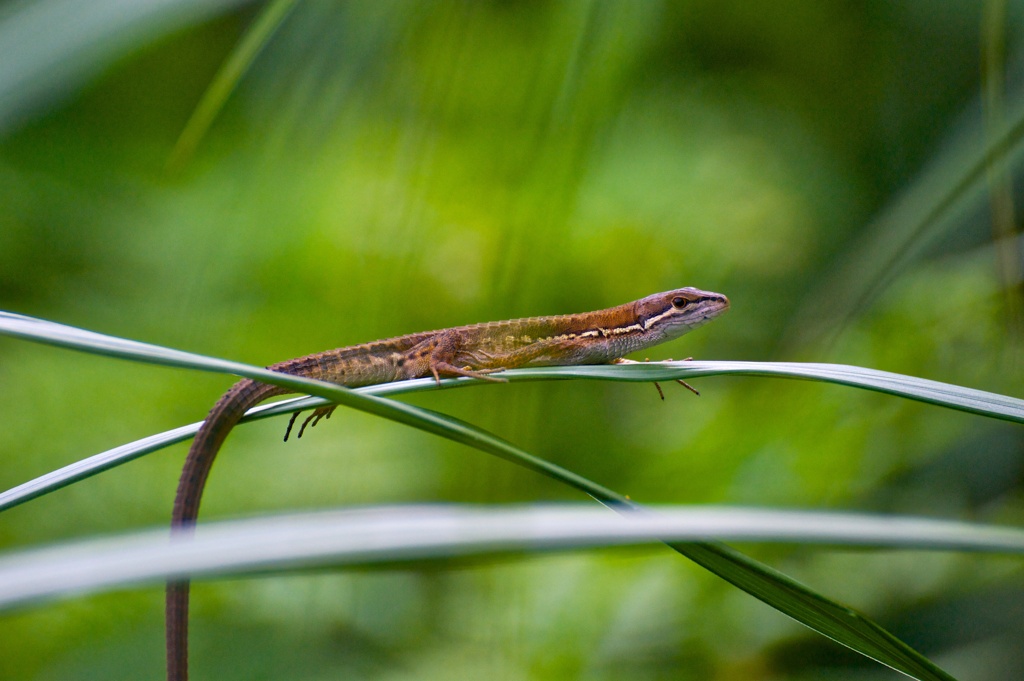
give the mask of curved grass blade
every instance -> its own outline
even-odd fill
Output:
[[[561,379],[578,378],[631,381],[666,381],[724,374],[782,377],[815,380],[868,389],[972,413],[1024,424],[1024,400],[935,381],[848,365],[797,363],[716,361],[711,362],[687,361],[683,362],[655,362],[631,364],[509,370],[502,375],[512,380]],[[164,447],[188,439],[197,431],[200,424],[196,423],[115,448],[82,460],[0,493],[0,512]],[[390,395],[469,385],[472,381],[465,379],[444,379],[438,387],[431,378],[358,388],[354,392],[375,395]],[[325,398],[295,398],[257,407],[250,411],[244,422],[316,407],[331,403]]]
[[[196,422],[125,444],[80,460],[16,486],[0,494],[0,512],[32,500],[169,446],[192,438],[203,422]],[[300,411],[304,411],[332,404],[330,400],[317,397],[296,397],[254,407],[242,418],[242,423]],[[418,392],[437,388],[432,379],[363,387],[355,391],[378,395]],[[453,387],[443,383],[441,387]]]
[[[1024,423],[1024,400],[904,375],[845,365],[765,362],[710,362],[686,361],[510,370],[502,375],[512,380],[586,378],[593,379],[635,381],[664,381],[722,374],[756,375],[819,380],[878,391],[981,415]],[[225,371],[243,375],[243,371],[269,373],[258,368],[111,337],[11,313],[0,312],[0,333],[77,349],[164,364],[214,371]],[[0,512],[189,437],[198,429],[198,423],[147,438],[92,456],[0,493]],[[245,421],[324,405],[330,401],[323,398],[297,398],[254,408]],[[437,386],[430,378],[361,388],[353,392],[375,395],[396,394],[433,389]],[[462,386],[472,382],[468,379],[444,379],[440,387]],[[333,389],[346,390],[337,386],[326,384]]]
[[[202,422],[197,422],[138,440],[80,460],[0,493],[0,512],[34,499],[171,445],[191,439],[198,430]],[[248,412],[245,421],[257,420],[293,411],[299,407],[305,409],[327,404],[327,399],[306,397],[284,400],[271,404],[257,406]]]
[[[504,507],[430,505],[372,507],[206,523],[193,533],[168,543],[166,530],[141,532],[117,537],[65,543],[52,547],[22,551],[0,557],[0,608],[9,608],[41,600],[173,579],[292,571],[331,566],[388,566],[411,562],[493,558],[514,554],[648,544],[665,541],[691,541],[715,538],[743,541],[813,543],[940,550],[964,550],[1024,554],[1024,530],[910,517],[723,507],[653,507],[647,513],[626,518],[581,505],[539,505]]]
[[[716,361],[668,361],[625,364],[517,369],[503,372],[502,376],[510,380],[582,378],[633,381],[666,381],[724,374],[780,377],[816,380],[872,390],[989,417],[1024,423],[1024,400],[998,394],[921,378],[849,365],[817,363]],[[7,335],[82,351],[163,365],[234,374],[334,400],[351,407],[362,399],[355,396],[355,391],[331,384],[279,373],[248,365],[105,335],[31,317],[0,311],[0,335]],[[432,382],[427,378],[402,383],[400,388],[387,388],[388,393],[427,389]],[[448,386],[465,384],[473,379],[446,379],[441,383]]]
[[[606,506],[622,513],[644,513],[640,507],[623,496],[571,472],[529,454],[500,438],[459,420],[434,412],[378,397],[358,393],[339,386],[282,374],[241,364],[121,339],[9,313],[0,313],[0,332],[55,345],[112,356],[137,359],[158,364],[232,373],[329,399],[338,403],[388,418],[475,448],[543,474],[585,492]],[[951,679],[946,673],[866,617],[846,606],[833,602],[794,580],[723,544],[707,542],[677,543],[667,545],[717,575],[805,625],[852,649],[910,676],[923,680]],[[621,369],[630,370],[636,365],[623,365]],[[522,378],[531,377],[524,370]]]

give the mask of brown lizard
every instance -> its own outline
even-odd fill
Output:
[[[469,377],[495,381],[505,380],[490,374],[507,369],[545,366],[599,364],[620,361],[623,355],[669,341],[727,311],[730,301],[723,295],[688,287],[651,295],[613,308],[593,312],[492,322],[412,334],[313,354],[269,366],[270,370],[356,387],[424,377]],[[290,392],[286,389],[245,379],[235,384],[214,406],[195,437],[185,462],[174,503],[172,528],[179,532],[194,526],[207,476],[224,440],[248,409],[271,397]],[[187,681],[188,581],[176,581],[167,585],[166,607],[167,680]],[[329,407],[314,411],[314,423],[334,409]]]

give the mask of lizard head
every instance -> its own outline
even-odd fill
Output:
[[[729,307],[729,300],[722,294],[687,287],[651,295],[637,301],[634,307],[637,321],[647,332],[665,340],[677,337],[713,319],[726,311]]]

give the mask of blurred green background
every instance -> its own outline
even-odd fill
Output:
[[[857,364],[1022,396],[1018,275],[994,245],[989,193],[1010,185],[994,171],[951,195],[985,143],[1013,125],[1019,74],[1020,3],[908,2],[516,2],[82,3],[48,0],[0,4],[0,308],[145,341],[260,364],[376,338],[485,320],[591,310],[688,284],[729,294],[731,313],[650,357],[826,361]],[[898,675],[826,641],[666,550],[550,556],[476,567],[218,581],[193,586],[192,665],[196,679],[896,679]],[[532,452],[645,503],[718,503],[910,513],[1020,524],[1024,459],[1020,427],[836,386],[752,378],[696,380],[702,398],[668,386],[664,404],[649,385],[572,382],[484,386],[410,398],[492,430]],[[202,519],[365,503],[583,501],[579,494],[470,450],[365,415],[340,412],[297,442],[281,443],[284,419],[242,427],[229,441],[208,485]],[[867,613],[962,679],[1004,679],[1024,676],[1024,584],[1018,559],[964,555],[744,546],[752,555]],[[231,379],[131,364],[0,338],[1,490],[118,444],[202,418]],[[0,618],[0,677],[15,679],[159,678],[163,672],[162,589],[155,587],[42,606]],[[4,550],[167,523],[185,445],[180,445],[2,514],[0,544]],[[271,28],[203,135],[179,140],[204,93],[261,20]]]

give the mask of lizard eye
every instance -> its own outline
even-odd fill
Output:
[[[672,301],[673,306],[678,309],[682,309],[687,306],[687,301],[682,297],[675,297]]]

